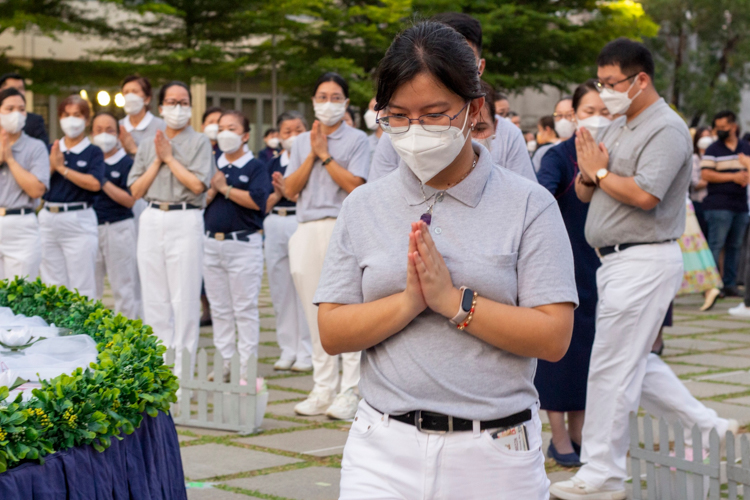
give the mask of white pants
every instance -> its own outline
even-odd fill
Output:
[[[339,383],[339,368],[338,357],[328,355],[324,350],[320,341],[317,317],[318,308],[312,303],[319,282],[326,252],[335,224],[335,219],[328,218],[312,222],[300,223],[289,241],[289,254],[290,268],[296,290],[302,303],[311,337],[312,349],[313,377],[316,389],[335,392]],[[341,354],[342,363],[341,392],[358,386],[360,375],[360,352]]]
[[[17,276],[28,276],[32,281],[38,277],[42,256],[41,238],[39,225],[36,214],[31,213],[23,215],[11,215],[0,217],[0,280],[5,279],[11,280]]]
[[[289,242],[298,225],[295,216],[282,216],[271,213],[266,218],[264,222],[265,248],[265,259],[271,297],[276,319],[276,332],[282,360],[295,360],[301,364],[308,366],[311,362],[311,355],[312,349],[309,331],[305,317],[305,313],[295,287],[290,270],[289,255]]]
[[[153,208],[147,208],[139,219],[139,236],[137,246],[137,258],[141,285],[145,323],[151,326],[154,332],[164,343],[166,347],[175,349],[175,374],[181,375],[183,349],[187,348],[191,354],[190,367],[194,366],[199,336],[201,274],[203,255],[203,212],[196,209],[163,211]]]
[[[257,357],[258,351],[260,324],[259,319],[258,302],[263,272],[263,262],[262,237],[260,233],[253,233],[248,243],[229,239],[218,241],[212,238],[204,237],[204,253],[203,272],[206,294],[211,306],[214,344],[226,362],[230,361],[235,352],[235,328],[238,336],[237,348],[240,357],[242,378],[247,372],[248,360],[252,354]]]
[[[108,275],[115,302],[115,313],[121,313],[131,319],[136,319],[140,312],[140,284],[138,274],[136,251],[136,224],[133,218],[111,223],[105,223],[98,226],[98,237],[99,241],[95,272],[96,276],[96,299],[102,299],[104,289],[104,275]]]
[[[65,212],[51,213],[45,208],[39,213],[42,247],[41,278],[48,285],[61,285],[71,289],[77,289],[80,294],[93,299],[96,295],[95,265],[98,248],[98,222],[93,208]]]
[[[667,365],[657,356],[650,352],[670,304],[680,287],[683,275],[682,256],[677,242],[659,244],[638,246],[604,257],[597,273],[597,282],[599,298],[595,338],[590,362],[581,459],[585,464],[576,475],[593,486],[608,490],[623,489],[626,476],[626,456],[629,444],[629,413],[637,411],[640,405],[657,417],[663,416],[670,422],[680,421],[685,428],[698,424],[707,443],[707,435],[714,426],[721,435],[726,432],[727,422],[694,398]]]
[[[458,499],[475,500],[544,500],[549,498],[548,490],[550,483],[545,473],[541,431],[542,426],[535,407],[532,419],[525,423],[528,433],[529,451],[516,452],[504,449],[493,440],[487,431],[476,432],[468,431],[449,434],[430,434],[419,432],[415,426],[393,420],[375,410],[362,400],[349,434],[343,454],[339,500],[399,500],[406,499],[453,500]]]

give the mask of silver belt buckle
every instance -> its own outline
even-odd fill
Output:
[[[283,217],[286,217],[288,212],[286,208],[279,208],[278,210],[278,214]]]
[[[159,203],[159,209],[163,211],[169,211],[169,203]]]
[[[59,206],[50,206],[49,209],[50,212],[53,213],[58,213],[61,211]]]
[[[423,433],[430,434],[445,434],[453,432],[453,417],[448,414],[448,425],[449,429],[446,431],[432,430],[422,429],[422,410],[415,410],[415,425],[418,431]]]
[[[225,233],[222,233],[218,232],[214,234],[214,239],[218,241],[223,241],[225,238]]]

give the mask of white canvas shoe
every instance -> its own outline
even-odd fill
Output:
[[[574,476],[569,480],[555,483],[551,485],[549,492],[560,500],[625,500],[627,495],[625,490],[602,490],[589,485],[584,481]]]
[[[299,415],[310,416],[323,415],[334,400],[333,392],[328,390],[315,388],[309,395],[307,399],[297,404],[293,410]]]
[[[729,309],[728,311],[731,316],[739,317],[744,318],[750,319],[750,309],[744,303],[740,303],[740,304],[736,306]]]
[[[352,387],[337,395],[332,404],[326,411],[326,415],[331,418],[341,420],[350,420],[354,418],[358,408],[359,398]]]
[[[274,364],[274,370],[285,371],[290,370],[293,366],[295,364],[295,360],[291,359],[278,359]]]
[[[299,361],[295,361],[295,363],[291,367],[291,371],[296,372],[305,373],[314,371],[313,370],[313,365],[310,363],[304,363]]]

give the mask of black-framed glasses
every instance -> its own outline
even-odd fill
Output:
[[[186,100],[181,101],[175,100],[165,100],[162,105],[165,106],[176,106],[178,105],[182,107],[190,107],[190,102]]]
[[[451,122],[457,118],[467,107],[471,101],[467,101],[465,105],[453,116],[438,113],[426,114],[414,119],[409,118],[405,116],[391,115],[393,116],[378,117],[376,121],[379,124],[383,131],[389,134],[401,134],[408,131],[412,122],[418,121],[426,131],[439,132],[450,130]]]
[[[638,72],[621,80],[611,84],[605,83],[598,79],[594,82],[596,87],[599,92],[602,92],[606,88],[613,90],[615,86],[631,79],[638,76],[641,72]]]

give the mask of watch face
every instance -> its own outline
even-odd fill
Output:
[[[473,299],[473,291],[469,289],[465,289],[463,295],[461,305],[462,310],[467,312],[471,310]]]
[[[596,173],[597,177],[601,179],[602,178],[606,176],[609,172],[607,169],[601,169]]]

